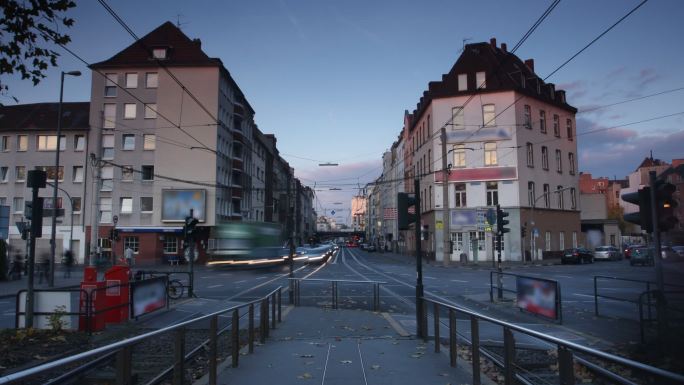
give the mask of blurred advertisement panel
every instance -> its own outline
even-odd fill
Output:
[[[558,302],[558,297],[557,282],[526,277],[522,277],[518,276],[516,280],[517,288],[517,306],[529,312],[557,320],[559,316],[557,306]]]
[[[162,221],[167,222],[183,222],[189,214],[191,209],[193,209],[193,216],[201,222],[205,222],[206,190],[197,189],[199,190],[162,190]]]
[[[132,291],[131,298],[131,307],[132,317],[137,317],[154,311],[166,307],[167,296],[166,291],[166,277],[157,277],[140,281],[132,282],[131,287]]]

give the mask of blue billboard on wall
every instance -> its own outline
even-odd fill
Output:
[[[185,218],[189,215],[191,208],[193,211],[193,216],[201,222],[206,221],[206,190],[198,189],[186,190],[162,190],[162,221],[167,222],[183,222]]]

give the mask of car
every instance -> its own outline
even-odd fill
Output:
[[[592,263],[594,259],[593,254],[587,249],[579,247],[580,248],[573,248],[564,250],[561,259],[561,264],[572,263],[576,263],[581,264],[588,263]]]
[[[371,245],[367,245],[365,249],[368,252],[375,252],[376,250],[376,249],[375,245],[369,244]]]
[[[593,256],[595,260],[621,260],[620,251],[614,246],[606,245],[604,246],[600,246],[596,247],[594,251]]]
[[[633,266],[637,265],[648,266],[654,266],[654,249],[649,247],[643,246],[631,248],[630,257],[630,265]]]
[[[672,250],[677,254],[680,260],[684,258],[684,246],[678,245],[680,246],[672,246]]]

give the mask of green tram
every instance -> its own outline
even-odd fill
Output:
[[[284,241],[282,229],[278,224],[250,222],[226,222],[213,227],[211,231],[207,249],[208,259],[207,265],[217,267],[263,267],[283,264],[287,261],[289,254],[289,249],[283,247]]]

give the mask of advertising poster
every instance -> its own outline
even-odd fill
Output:
[[[166,307],[167,298],[166,289],[166,277],[155,277],[157,278],[148,279],[132,283],[131,288],[132,290],[131,317],[137,317]]]
[[[556,282],[518,276],[516,280],[517,288],[517,306],[529,312],[553,319],[558,319],[557,302],[558,291]]]
[[[205,221],[206,190],[162,190],[162,221],[169,222],[183,222],[189,214],[192,208],[193,214],[201,223]]]

